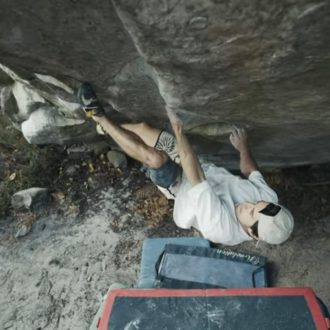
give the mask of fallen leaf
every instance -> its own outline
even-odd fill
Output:
[[[60,205],[64,203],[65,198],[65,194],[62,192],[54,192],[56,193],[52,193],[52,196],[56,202],[60,204]]]
[[[89,171],[89,172],[93,173],[94,171],[94,167],[92,163],[90,162],[88,163]]]
[[[16,176],[16,173],[15,172],[13,173],[9,176],[9,181],[11,181],[15,180]]]
[[[71,204],[65,212],[64,215],[67,216],[74,217],[74,218],[78,216],[80,212],[80,211],[79,207],[73,204]]]
[[[15,238],[21,237],[26,235],[30,232],[32,228],[32,224],[22,224],[18,226],[18,229],[15,235]]]
[[[19,213],[15,215],[18,221],[16,225],[17,231],[15,235],[15,238],[21,237],[27,235],[31,230],[33,225],[36,220],[36,214],[31,212],[27,212],[29,213]]]
[[[15,214],[15,218],[16,218],[18,222],[17,225],[21,224],[22,223],[29,223],[33,224],[36,221],[37,217],[35,213],[31,212],[26,212],[28,213],[17,213]]]

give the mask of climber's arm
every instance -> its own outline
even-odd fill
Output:
[[[190,184],[194,186],[205,180],[205,176],[203,171],[201,167],[197,156],[193,150],[186,136],[183,131],[183,125],[181,120],[177,116],[171,109],[167,108],[168,116],[172,126],[173,131],[175,135],[177,142],[177,146],[181,164],[185,175]]]
[[[247,177],[249,177],[249,176],[252,172],[257,170],[257,165],[254,159],[251,151],[249,146],[247,134],[245,129],[243,128],[234,128],[230,136],[230,140],[233,146],[239,151],[240,155],[240,169],[243,175]]]

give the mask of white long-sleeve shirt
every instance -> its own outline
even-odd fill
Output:
[[[186,229],[193,227],[200,231],[205,238],[215,243],[221,243],[227,245],[235,245],[248,240],[252,239],[244,230],[235,215],[235,206],[244,202],[248,202],[255,203],[262,200],[267,202],[278,203],[278,198],[276,194],[266,183],[262,175],[258,170],[251,173],[248,179],[243,179],[230,173],[226,169],[210,164],[204,164],[203,169],[205,173],[206,180],[193,187],[189,183],[184,176],[179,190],[176,195],[174,207],[174,221],[180,227]]]

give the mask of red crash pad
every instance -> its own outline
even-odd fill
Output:
[[[140,329],[148,330],[175,329],[199,330],[204,329],[210,330],[223,329],[254,329],[290,330],[295,329],[310,330],[314,329],[321,330],[328,330],[327,321],[323,315],[313,290],[309,288],[258,288],[256,289],[225,289],[191,290],[141,289],[117,289],[110,291],[106,299],[102,316],[99,322],[98,330],[107,330]]]

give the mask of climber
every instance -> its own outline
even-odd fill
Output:
[[[276,194],[266,183],[262,175],[258,170],[249,147],[247,134],[244,129],[234,127],[230,136],[230,141],[240,154],[240,170],[247,179],[233,175],[223,168],[210,164],[201,165],[186,136],[183,131],[183,124],[174,111],[168,107],[167,112],[175,137],[169,133],[150,126],[144,123],[116,125],[112,120],[106,117],[103,109],[97,100],[96,95],[90,84],[84,82],[78,91],[78,97],[81,104],[84,109],[122,149],[127,155],[143,163],[148,169],[148,174],[151,180],[163,191],[175,199],[174,208],[174,221],[179,227],[187,229],[193,227],[200,231],[203,236],[213,242],[228,245],[235,245],[252,239],[264,241],[270,244],[280,244],[287,240],[292,233],[294,224],[292,215],[289,210],[278,204],[278,199]]]

